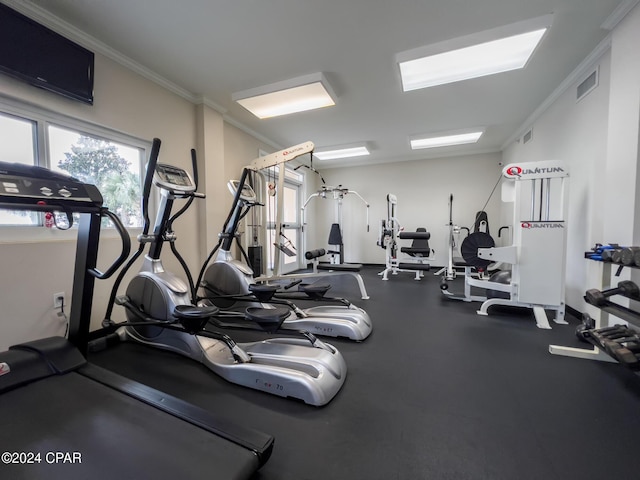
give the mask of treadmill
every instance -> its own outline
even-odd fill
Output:
[[[0,162],[0,208],[19,210],[63,212],[70,227],[74,222],[74,214],[80,214],[68,338],[52,337],[13,346],[0,354],[0,477],[22,479],[78,479],[149,478],[160,479],[193,478],[249,479],[269,458],[275,441],[270,435],[232,423],[198,407],[89,363],[86,359],[94,283],[113,274],[127,258],[130,248],[130,238],[117,216],[102,206],[102,196],[96,187],[40,167]],[[122,240],[122,254],[104,273],[96,268],[101,221],[105,216],[112,221]]]

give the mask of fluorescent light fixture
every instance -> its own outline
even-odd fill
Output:
[[[232,94],[232,100],[237,102],[257,117],[263,119],[335,105],[335,95],[324,75],[319,73],[307,75]]]
[[[436,136],[423,136],[416,138],[410,140],[411,148],[415,150],[416,149],[432,148],[465,144],[477,142],[483,133],[483,130],[477,131],[458,133],[439,134]]]
[[[455,39],[401,53],[396,56],[402,79],[403,92],[410,91],[508,71],[524,67],[551,24],[552,14]]]
[[[331,148],[319,151],[314,151],[313,156],[320,160],[329,160],[343,158],[348,158],[369,155],[370,153],[366,146],[362,145],[361,146],[341,147],[331,147]]]

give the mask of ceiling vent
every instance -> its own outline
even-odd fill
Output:
[[[597,68],[592,72],[577,86],[576,91],[576,101],[579,101],[598,86],[599,77],[598,73],[599,69]]]
[[[529,129],[523,136],[523,144],[525,144],[532,140],[532,129]]]

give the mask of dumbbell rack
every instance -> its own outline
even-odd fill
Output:
[[[621,364],[629,368],[634,371],[640,371],[640,336],[637,331],[623,325],[614,325],[616,326],[605,327],[597,329],[588,330],[585,338],[597,348],[606,353]],[[634,312],[637,318],[638,314]]]
[[[635,325],[640,326],[640,313],[609,301],[604,305],[595,307],[600,309],[600,315],[595,319],[595,325],[593,331],[600,332],[591,338],[597,343],[590,349],[556,345],[549,345],[549,350],[551,354],[587,359],[611,362],[616,362],[620,359],[611,356],[615,349],[613,344],[611,344],[611,337],[616,331],[615,335],[623,333],[610,326],[609,316],[612,315]],[[617,269],[615,276],[619,275],[624,265],[598,261],[602,266],[602,285],[605,286],[611,285],[612,270],[615,266]],[[625,268],[637,268],[639,267],[627,266]]]

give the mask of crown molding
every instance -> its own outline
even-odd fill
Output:
[[[583,79],[582,78],[599,58],[611,48],[611,34],[608,34],[598,45],[565,79],[540,105],[510,137],[502,144],[501,149],[503,151],[525,133],[563,94],[577,82]]]
[[[604,30],[612,31],[629,12],[638,4],[640,0],[625,0],[618,5],[618,6],[601,25],[601,28],[606,29]]]
[[[463,151],[459,150],[446,152],[437,152],[438,148],[431,149],[435,151],[418,156],[420,157],[405,155],[392,158],[386,158],[366,157],[368,158],[357,157],[352,160],[346,159],[339,159],[322,161],[314,158],[314,167],[321,170],[343,168],[389,164],[417,162],[433,160],[456,157],[462,157],[492,154],[501,154],[501,149],[497,148],[475,148]]]

